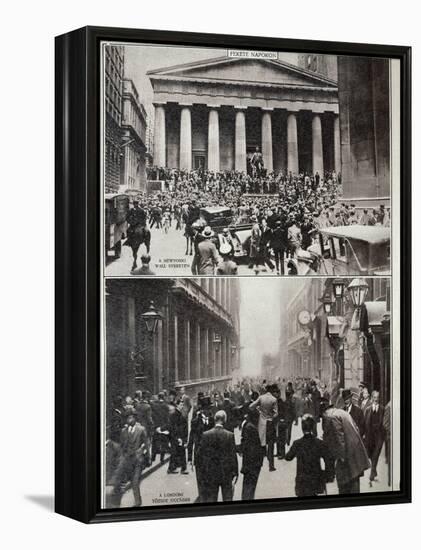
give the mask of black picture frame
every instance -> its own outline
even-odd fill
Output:
[[[55,512],[87,523],[245,513],[401,503],[411,502],[411,139],[411,48],[406,46],[362,44],[230,35],[206,34],[117,28],[85,27],[56,38],[55,51],[56,180],[55,219],[56,284],[55,419]],[[289,498],[229,503],[182,505],[148,508],[101,509],[100,500],[100,319],[99,314],[100,288],[100,46],[101,41],[147,42],[158,44],[236,48],[383,57],[398,59],[401,64],[401,206],[400,219],[401,249],[400,326],[401,396],[401,491],[318,498]]]

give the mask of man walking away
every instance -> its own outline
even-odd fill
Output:
[[[363,443],[357,428],[349,413],[341,409],[337,409],[325,399],[321,399],[320,410],[323,417],[322,423],[323,435],[323,439],[327,444],[332,461],[336,461],[335,468],[339,494],[355,494],[360,492],[360,477],[364,475],[364,471],[370,467],[370,463]]]
[[[243,475],[242,496],[242,500],[253,500],[255,497],[255,492],[260,472],[263,462],[263,452],[257,427],[259,417],[259,413],[255,409],[248,412],[245,423],[242,428],[241,441],[242,465],[241,472]]]
[[[297,465],[295,491],[297,497],[314,496],[325,493],[325,483],[329,480],[333,481],[334,473],[327,445],[314,435],[316,423],[314,418],[310,414],[305,414],[302,419],[302,424],[303,438],[294,441],[290,449],[285,456],[286,461],[291,461],[297,457]],[[321,467],[321,460],[322,458],[328,470],[323,471]]]
[[[266,452],[269,464],[269,471],[275,471],[276,469],[274,465],[274,448],[276,437],[276,431],[275,420],[278,415],[278,409],[277,400],[271,392],[274,388],[267,384],[265,393],[261,395],[254,401],[250,405],[250,410],[255,410],[256,408],[259,412],[259,422],[258,426],[260,441]]]
[[[223,501],[232,501],[233,498],[234,486],[238,479],[238,464],[234,434],[223,428],[226,421],[226,413],[223,411],[218,411],[215,416],[215,427],[203,433],[199,454],[201,460],[203,465],[204,480],[203,502],[217,502],[219,489],[221,488]]]

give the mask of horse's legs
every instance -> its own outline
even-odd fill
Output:
[[[138,250],[139,246],[135,247],[132,247],[133,260],[133,264],[131,270],[133,271],[137,266],[137,258]]]
[[[145,237],[145,243],[147,254],[151,253],[150,252],[150,249],[151,235],[149,232]]]
[[[185,255],[188,255],[189,239],[188,235],[187,237],[186,235],[186,250]]]

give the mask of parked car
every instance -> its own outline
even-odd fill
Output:
[[[110,252],[114,252],[114,258],[119,258],[121,254],[121,241],[127,233],[127,221],[126,221],[129,210],[130,197],[125,194],[111,194],[105,194],[105,257],[108,258]]]
[[[390,228],[379,226],[369,226],[351,225],[347,226],[331,227],[320,230],[317,237],[317,242],[308,247],[307,251],[299,250],[296,258],[290,258],[287,265],[289,274],[296,275],[318,274],[323,275],[379,275],[386,276],[390,274]]]
[[[205,207],[200,209],[200,219],[203,224],[211,227],[216,234],[215,242],[219,250],[223,238],[223,232],[224,228],[228,228],[229,236],[233,246],[233,256],[238,259],[248,257],[250,246],[250,239],[252,223],[247,223],[235,224],[233,215],[231,209],[226,207]]]

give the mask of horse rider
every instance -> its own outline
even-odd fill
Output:
[[[127,233],[129,240],[133,235],[137,227],[141,227],[145,228],[147,220],[147,213],[140,204],[138,200],[133,200],[133,208],[129,210],[127,217],[127,222],[129,225]]]

